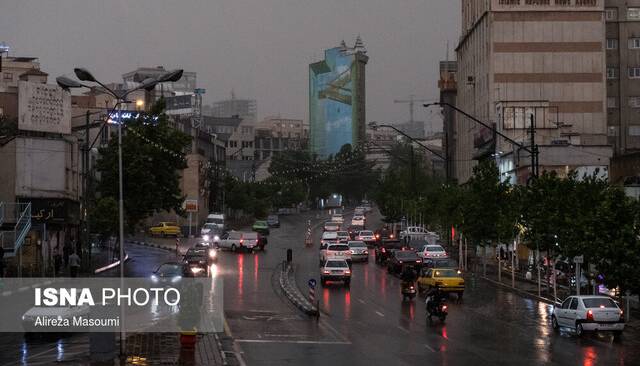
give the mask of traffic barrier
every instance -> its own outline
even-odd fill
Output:
[[[310,316],[319,316],[319,309],[302,294],[295,283],[292,273],[293,273],[293,267],[285,261],[282,264],[279,281],[280,286],[287,297],[299,310]]]

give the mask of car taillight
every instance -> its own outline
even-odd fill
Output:
[[[443,305],[442,307],[442,311],[446,311],[448,307],[446,306],[448,305]]]
[[[416,263],[421,263],[422,261],[423,260],[420,259],[416,260]]]
[[[386,251],[384,247],[381,249],[382,254],[383,253],[387,252]]]
[[[592,310],[588,310],[586,315],[586,319],[590,321],[594,321],[593,313]]]
[[[345,270],[345,274],[349,274],[352,272],[349,270]]]
[[[376,234],[376,238],[379,239],[380,237],[380,235],[378,234]]]
[[[392,234],[389,236],[392,240],[394,237],[394,235]]]

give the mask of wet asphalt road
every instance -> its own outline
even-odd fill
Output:
[[[61,334],[47,334],[33,339],[25,340],[23,333],[0,333],[0,366],[19,365],[85,364],[89,348],[89,338],[87,334],[75,334],[71,333]],[[126,249],[131,259],[125,263],[125,276],[130,277],[148,277],[153,270],[161,263],[175,260],[175,254],[162,250],[134,245],[127,245]],[[102,274],[102,276],[119,276],[119,269],[113,269]],[[21,296],[27,296],[25,291]]]
[[[464,300],[459,304],[451,297],[450,312],[445,324],[435,321],[431,326],[427,321],[422,297],[410,302],[403,302],[400,293],[400,279],[386,274],[386,269],[375,264],[372,256],[369,264],[354,263],[350,290],[339,284],[319,287],[315,292],[321,304],[322,314],[319,321],[307,317],[294,308],[280,292],[275,280],[287,248],[293,249],[297,284],[306,293],[308,278],[319,280],[317,244],[320,230],[316,230],[316,246],[306,249],[303,244],[306,218],[290,216],[282,218],[282,227],[271,231],[267,253],[244,254],[222,253],[220,267],[225,283],[225,311],[230,330],[242,349],[244,358],[249,365],[518,365],[640,365],[640,355],[633,351],[640,348],[640,339],[627,336],[615,343],[610,335],[589,336],[581,340],[566,331],[554,334],[549,322],[550,306],[495,287],[480,279],[468,278]],[[369,221],[372,227],[378,226],[373,216]]]
[[[305,292],[308,278],[319,280],[317,243],[320,231],[316,230],[316,246],[305,249],[303,242],[307,218],[315,219],[311,213],[304,216],[282,216],[282,228],[272,230],[266,251],[251,254],[224,252],[220,254],[216,275],[223,276],[225,312],[229,330],[238,343],[244,360],[250,365],[505,365],[640,365],[640,339],[627,336],[615,343],[610,336],[589,336],[581,340],[567,332],[553,333],[549,321],[550,306],[492,286],[483,280],[469,277],[463,302],[450,301],[450,314],[445,324],[436,321],[431,325],[426,322],[422,297],[410,302],[402,302],[398,278],[389,275],[371,259],[369,264],[354,263],[354,274],[350,290],[339,284],[317,288],[316,294],[321,304],[322,314],[319,320],[311,319],[292,306],[278,288],[277,275],[288,248],[293,249],[297,284]],[[0,338],[0,366],[17,364],[44,365],[71,360],[88,349],[88,336],[80,335],[26,342],[21,334],[2,334]],[[128,249],[131,259],[125,266],[128,277],[147,277],[160,263],[176,260],[172,252],[131,245]],[[372,228],[376,226],[374,215],[369,221]],[[117,275],[117,270],[109,273]]]

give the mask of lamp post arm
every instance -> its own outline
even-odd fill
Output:
[[[533,153],[531,149],[505,135],[486,123],[481,121],[473,116],[460,109],[449,103],[439,102],[424,104],[424,107],[429,107],[434,105],[447,106],[451,108],[470,119],[479,124],[487,128],[501,137],[522,149],[532,154]]]
[[[446,158],[441,155],[414,138],[408,135],[402,131],[391,125],[387,125],[381,124],[383,125],[377,125],[378,128],[383,127],[392,129],[403,136],[416,143],[426,150],[430,152],[434,155],[443,160],[446,161]]]

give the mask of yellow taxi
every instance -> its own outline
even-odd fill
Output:
[[[427,289],[431,289],[437,287],[444,292],[456,292],[460,297],[463,295],[465,284],[464,280],[458,270],[449,268],[422,268],[418,278],[418,287],[419,291],[423,291]]]
[[[177,236],[181,236],[181,229],[176,223],[172,222],[160,222],[159,224],[150,228],[149,231],[151,235],[167,236],[168,235]]]

